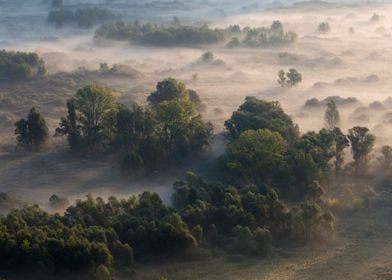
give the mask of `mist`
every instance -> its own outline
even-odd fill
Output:
[[[298,36],[295,43],[276,46],[226,48],[227,40],[215,44],[165,47],[147,46],[128,41],[97,40],[94,33],[104,22],[97,22],[86,28],[80,28],[74,23],[57,26],[47,20],[51,1],[0,0],[0,50],[37,53],[45,62],[47,73],[45,78],[18,83],[0,82],[0,193],[7,194],[0,201],[0,211],[4,213],[16,206],[38,204],[49,212],[63,212],[67,206],[89,194],[107,199],[111,196],[128,197],[146,191],[158,192],[165,204],[170,205],[174,182],[182,180],[188,170],[208,174],[209,164],[227,153],[224,123],[249,95],[268,101],[277,101],[298,126],[301,134],[322,129],[325,125],[324,114],[328,100],[334,100],[339,110],[341,119],[340,128],[345,133],[354,126],[366,126],[377,139],[371,160],[371,168],[376,169],[382,146],[392,143],[392,85],[390,75],[392,31],[392,5],[386,1],[302,1],[220,1],[216,0],[162,1],[119,0],[113,1],[64,0],[64,5],[71,8],[96,7],[110,10],[118,20],[126,22],[151,22],[159,26],[170,25],[175,17],[184,25],[222,29],[235,25],[253,28],[269,27],[276,19],[283,24],[285,31],[295,32]],[[66,101],[86,84],[98,83],[111,87],[118,101],[128,105],[134,102],[147,107],[147,97],[155,90],[156,82],[172,77],[186,84],[187,88],[195,90],[206,107],[202,117],[213,124],[215,137],[207,150],[196,160],[144,178],[130,178],[122,175],[116,155],[92,156],[81,159],[69,153],[65,137],[52,137],[62,117],[67,114]],[[377,260],[370,248],[351,248],[347,235],[360,227],[361,214],[354,211],[352,222],[346,214],[338,218],[337,235],[333,245],[302,249],[293,248],[288,254],[276,252],[274,256],[246,265],[242,262],[232,264],[221,256],[207,265],[217,267],[216,276],[201,268],[204,264],[200,259],[195,262],[195,268],[180,268],[178,262],[168,263],[151,271],[144,267],[140,268],[140,279],[157,279],[163,272],[175,276],[167,279],[186,279],[197,270],[201,279],[221,279],[225,269],[234,273],[224,279],[238,279],[243,274],[244,279],[334,279],[368,279],[379,264],[382,278],[390,266],[386,259],[391,253],[382,249]],[[33,105],[45,116],[51,137],[45,151],[31,153],[15,148],[14,123],[25,115]],[[369,240],[377,243],[391,233],[390,222],[381,222],[390,205],[365,214],[364,219],[375,220],[365,223],[369,232],[369,239],[357,232],[353,238],[357,241]],[[277,82],[279,70],[295,68],[302,74],[303,82],[294,87],[280,87]],[[352,182],[363,187],[352,192],[352,198],[366,200],[369,192],[379,194],[371,183],[378,184],[378,180]],[[349,260],[349,256],[357,254],[366,259],[366,251],[370,255],[369,264],[361,270]],[[67,204],[55,209],[48,200],[53,193],[67,199]],[[120,66],[121,74],[103,75],[100,71],[100,65]],[[346,184],[336,197],[349,200],[353,187]],[[323,33],[317,28],[321,22],[328,22],[331,30]],[[330,276],[322,274],[334,265],[339,268]],[[202,60],[206,52],[214,53],[211,61]],[[347,162],[353,159],[348,149],[346,154]],[[327,193],[329,197],[334,198],[333,189]],[[384,184],[389,185],[387,178]]]

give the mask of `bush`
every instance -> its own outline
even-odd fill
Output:
[[[0,52],[0,81],[20,81],[44,76],[46,73],[45,62],[35,53],[17,52],[2,50]]]

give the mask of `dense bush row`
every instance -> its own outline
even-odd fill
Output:
[[[231,37],[233,37],[227,44],[227,48],[234,48],[239,46],[252,47],[263,47],[273,45],[283,45],[295,42],[297,38],[296,34],[292,32],[285,32],[282,25],[279,21],[275,21],[270,28],[254,28],[246,27],[242,29],[237,25],[231,26],[224,29],[212,29],[207,26],[198,27],[192,26],[184,26],[179,23],[168,26],[160,26],[150,23],[140,24],[139,22],[129,23],[119,21],[114,23],[104,24],[96,31],[96,39],[103,38],[125,41],[130,41],[139,44],[145,45],[168,46],[181,46],[207,44],[219,43],[227,40]]]
[[[48,22],[54,23],[58,26],[61,26],[67,23],[77,23],[79,27],[84,27],[86,28],[98,23],[101,23],[114,18],[115,16],[111,11],[107,9],[103,9],[95,7],[90,7],[88,8],[83,8],[75,10],[70,9],[66,8],[55,9],[50,11],[48,15]]]
[[[96,38],[105,38],[117,40],[128,40],[139,44],[163,46],[188,45],[201,44],[210,44],[220,42],[224,40],[227,32],[225,30],[217,29],[211,29],[205,26],[203,27],[181,26],[170,26],[168,27],[155,25],[150,23],[141,24],[137,22],[124,24],[126,23],[120,21],[102,25],[96,32]]]
[[[0,217],[0,268],[23,268],[51,271],[63,269],[81,270],[92,269],[102,265],[109,267],[113,265],[130,265],[135,257],[138,261],[141,257],[172,256],[201,246],[208,247],[215,246],[228,250],[234,250],[238,253],[254,255],[265,255],[271,247],[273,241],[282,240],[301,242],[324,239],[333,232],[334,225],[333,216],[322,212],[319,206],[311,201],[289,210],[278,197],[275,191],[265,186],[253,186],[238,189],[232,186],[225,186],[220,183],[207,183],[196,175],[189,173],[186,181],[176,183],[173,198],[175,209],[163,205],[159,196],[155,193],[145,192],[138,196],[125,199],[109,198],[107,202],[89,195],[82,201],[77,201],[75,205],[68,208],[64,215],[48,214],[36,206],[11,211],[6,217]]]
[[[46,74],[46,70],[44,62],[36,53],[16,52],[12,51],[0,50],[0,81],[18,81],[32,78],[42,76]]]

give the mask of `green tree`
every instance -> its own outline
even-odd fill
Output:
[[[116,100],[110,88],[98,85],[89,85],[77,91],[73,98],[67,102],[68,112],[68,116],[61,119],[60,126],[56,130],[56,135],[68,135],[68,141],[71,149],[78,150],[78,149],[97,150],[107,147],[110,142],[114,137],[115,133],[117,107]]]
[[[172,78],[168,78],[164,80],[159,82],[158,83],[155,91],[150,94],[147,100],[152,107],[156,107],[161,103],[165,101],[171,101],[177,99],[187,98],[189,94],[187,89],[184,83],[178,81]]]
[[[348,139],[350,140],[352,152],[354,160],[354,167],[357,172],[367,171],[369,155],[373,148],[375,143],[376,137],[372,134],[369,133],[369,128],[356,126],[349,130]]]
[[[234,112],[229,120],[225,121],[225,128],[229,131],[232,138],[234,139],[238,138],[241,133],[247,130],[267,129],[278,132],[291,144],[295,142],[299,135],[298,127],[293,122],[291,118],[282,110],[280,103],[275,101],[271,102],[260,100],[254,97],[246,97],[244,103]]]
[[[278,83],[281,87],[285,87],[286,85],[286,74],[284,70],[280,70],[278,73]]]
[[[337,107],[335,102],[332,100],[331,100],[327,103],[327,107],[326,109],[324,118],[325,120],[325,125],[327,129],[332,131],[340,125],[340,115]]]
[[[212,136],[213,125],[202,120],[201,115],[197,113],[194,103],[186,99],[177,99],[179,100],[166,101],[160,104],[156,109],[156,118],[158,126],[157,131],[162,144],[163,144],[167,153],[175,156],[182,155],[186,155],[191,151],[196,151],[201,149],[207,145]]]
[[[392,166],[392,147],[388,145],[383,145],[381,149],[382,157],[379,158],[380,163],[384,170],[390,170]]]
[[[330,31],[330,26],[328,22],[321,22],[318,27],[318,31],[321,33],[326,33]]]
[[[286,73],[287,79],[287,83],[289,87],[293,87],[302,82],[302,74],[300,73],[295,69],[292,68],[288,70],[290,71]]]
[[[342,133],[342,132],[339,128],[335,128],[334,131],[335,152],[335,176],[338,177],[342,169],[344,162],[344,149],[350,146],[350,144],[349,140],[346,135]]]
[[[271,131],[267,129],[260,129],[258,130],[249,130],[242,133],[239,138],[229,145],[229,158],[228,165],[231,170],[237,173],[246,180],[249,180],[255,183],[261,183],[275,175],[279,169],[284,160],[284,155],[287,149],[287,144],[283,137],[279,133]]]
[[[15,123],[15,127],[16,127],[15,131],[17,143],[18,146],[36,149],[40,148],[47,140],[49,136],[48,128],[45,120],[43,116],[32,106],[28,115],[27,119],[21,119]]]

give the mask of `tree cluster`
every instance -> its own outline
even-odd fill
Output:
[[[282,87],[293,87],[302,82],[302,74],[297,71],[296,69],[292,68],[286,73],[284,70],[280,70],[278,73],[278,84]]]
[[[75,10],[69,8],[65,8],[60,5],[58,9],[53,9],[49,12],[48,17],[48,21],[55,24],[59,27],[65,24],[70,23],[76,23],[79,27],[88,28],[98,23],[101,23],[112,19],[116,16],[109,10],[95,7],[91,7],[83,8]]]
[[[366,127],[352,127],[346,136],[339,128],[339,113],[336,105],[332,100],[328,104],[325,116],[326,127],[318,132],[308,132],[300,136],[297,127],[285,113],[277,102],[270,102],[259,100],[253,97],[247,97],[244,102],[225,124],[230,136],[231,141],[228,147],[227,162],[228,176],[242,184],[267,184],[280,190],[285,197],[294,198],[305,198],[323,192],[318,182],[326,182],[332,174],[337,178],[344,170],[344,149],[351,147],[354,162],[346,167],[353,167],[357,173],[365,172],[368,167],[370,154],[375,142],[375,138]],[[390,157],[388,148],[383,148],[383,157],[379,159],[385,166],[389,166]]]
[[[181,46],[207,44],[211,44],[221,42],[226,38],[227,31],[222,29],[211,29],[206,26],[199,27],[193,26],[174,25],[168,26],[160,26],[150,23],[146,23],[142,24],[138,22],[130,23],[125,23],[121,21],[102,25],[96,32],[96,38],[104,38],[125,41],[130,41],[134,43],[145,45],[168,46]]]
[[[114,23],[104,24],[96,31],[96,38],[104,38],[125,41],[130,41],[139,44],[146,45],[169,46],[187,46],[205,44],[212,44],[226,41],[231,38],[225,47],[232,48],[241,46],[250,47],[264,47],[274,45],[287,45],[296,41],[297,35],[293,32],[285,32],[283,26],[279,21],[274,21],[270,28],[255,28],[245,27],[241,29],[239,25],[235,25],[219,29],[218,28],[212,29],[205,25],[200,27],[196,26],[185,26],[178,22],[167,26],[158,25],[150,23],[146,23],[142,24],[138,22],[130,23],[126,23],[119,21]]]
[[[188,173],[186,181],[176,183],[173,198],[174,208],[164,206],[160,197],[155,193],[147,192],[125,199],[110,197],[106,202],[101,198],[94,199],[90,194],[83,200],[77,200],[75,205],[68,208],[63,215],[49,214],[36,206],[11,211],[7,216],[0,216],[0,269],[25,269],[49,272],[58,272],[65,269],[75,271],[107,270],[113,266],[124,266],[132,264],[134,260],[140,260],[163,255],[171,257],[202,246],[209,248],[216,247],[249,255],[259,256],[265,255],[271,248],[274,240],[284,240],[295,242],[320,241],[334,232],[334,219],[331,214],[323,212],[318,205],[310,201],[290,210],[280,201],[276,192],[264,186],[251,186],[244,188],[237,188],[219,183],[209,183],[192,173]]]
[[[56,135],[67,135],[69,145],[72,150],[89,152],[106,151],[113,149],[123,151],[126,155],[123,160],[122,166],[124,170],[137,174],[158,169],[170,163],[177,162],[196,152],[200,151],[207,146],[212,136],[212,124],[204,121],[197,110],[202,104],[196,92],[192,90],[188,90],[184,84],[171,78],[158,83],[156,89],[148,98],[149,107],[145,108],[135,104],[129,107],[118,102],[110,89],[102,86],[94,85],[87,86],[77,92],[74,97],[67,102],[68,115],[62,119],[59,127],[56,131]]]
[[[46,70],[44,61],[36,53],[16,52],[12,51],[0,50],[0,81],[19,81],[29,79],[36,77],[41,77],[46,74]]]

